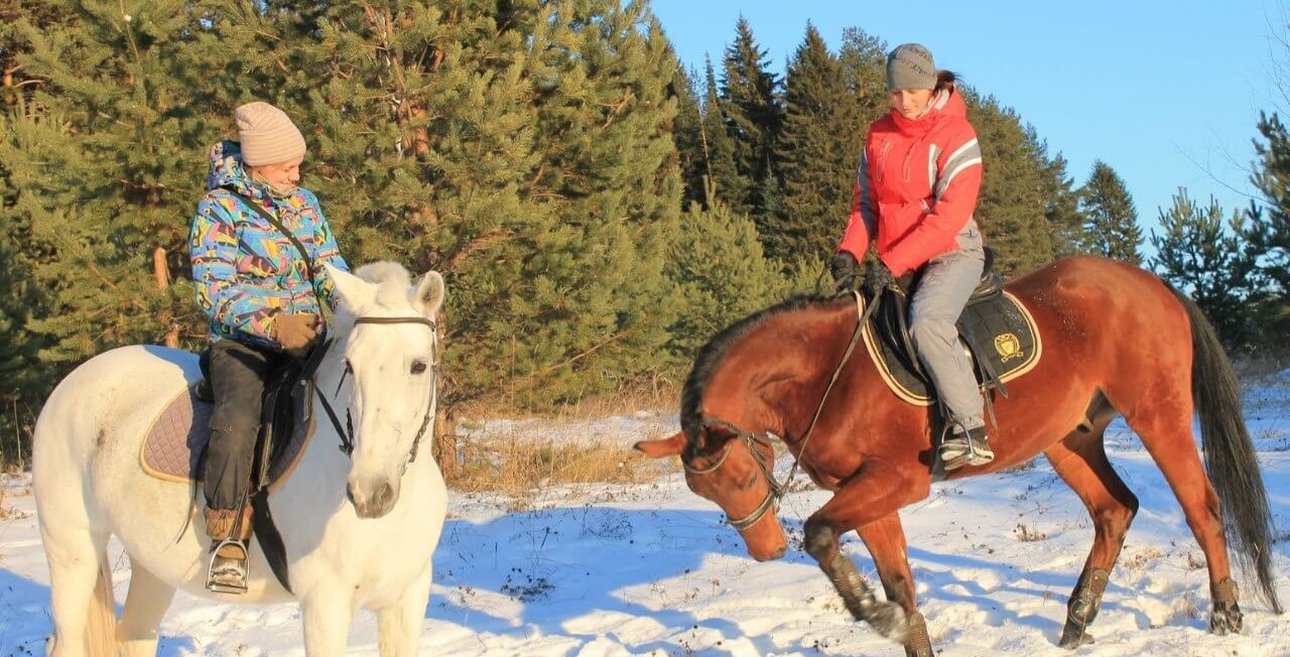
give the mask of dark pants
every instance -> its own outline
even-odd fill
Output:
[[[206,454],[203,481],[207,506],[212,509],[230,510],[239,508],[247,495],[252,473],[255,446],[260,424],[263,392],[272,374],[288,362],[289,356],[282,352],[225,339],[214,342],[210,350],[209,378],[215,402],[210,422],[211,436]]]

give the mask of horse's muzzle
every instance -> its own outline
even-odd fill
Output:
[[[366,519],[380,518],[389,513],[397,501],[399,492],[388,480],[382,479],[373,485],[365,487],[357,485],[352,479],[348,484],[347,489],[348,499],[354,507],[358,517]]]

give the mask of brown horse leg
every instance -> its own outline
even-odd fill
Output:
[[[857,530],[873,559],[887,599],[896,602],[905,612],[908,623],[908,631],[904,642],[906,657],[934,657],[924,617],[917,611],[913,577],[908,563],[906,538],[898,514],[894,513],[862,526]]]
[[[1094,640],[1085,630],[1096,618],[1110,573],[1121,551],[1127,530],[1138,508],[1138,500],[1115,472],[1106,458],[1102,438],[1110,418],[1101,417],[1094,420],[1093,430],[1088,433],[1077,431],[1048,449],[1045,454],[1059,476],[1071,487],[1084,503],[1094,523],[1095,535],[1092,547],[1068,603],[1068,615],[1059,645],[1070,650]]]
[[[1190,529],[1205,557],[1209,575],[1211,598],[1213,602],[1209,631],[1219,635],[1242,631],[1243,615],[1239,607],[1236,587],[1233,581],[1219,499],[1202,465],[1191,431],[1190,405],[1186,405],[1184,414],[1175,416],[1170,414],[1152,415],[1144,419],[1126,418],[1161,471],[1180,504]]]
[[[904,609],[894,601],[879,602],[851,560],[841,553],[837,539],[841,534],[895,514],[917,486],[895,467],[878,459],[869,459],[853,477],[836,490],[830,501],[808,518],[804,528],[804,548],[817,562],[838,591],[848,609],[857,620],[867,622],[886,637],[898,642],[904,642],[908,624]],[[924,496],[928,484],[923,480]]]

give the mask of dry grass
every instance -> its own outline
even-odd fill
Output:
[[[638,483],[658,476],[662,470],[631,450],[630,445],[592,444],[557,444],[519,439],[511,437],[467,442],[460,449],[460,470],[448,483],[453,489],[465,492],[497,492],[516,497],[523,497],[542,488],[555,485],[581,483]]]

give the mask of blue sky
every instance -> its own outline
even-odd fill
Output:
[[[1227,212],[1247,206],[1253,190],[1247,182],[1259,110],[1284,109],[1289,103],[1275,82],[1290,71],[1290,57],[1284,44],[1290,13],[1276,0],[1181,0],[1170,2],[1087,0],[1080,2],[906,2],[854,0],[743,1],[652,0],[651,5],[683,63],[701,72],[706,54],[718,64],[740,14],[749,21],[756,39],[772,61],[771,71],[783,76],[786,61],[802,41],[808,20],[815,25],[835,53],[845,27],[857,27],[892,46],[913,40],[929,46],[939,67],[954,70],[979,92],[992,95],[1035,128],[1052,153],[1062,153],[1077,186],[1086,181],[1095,159],[1107,162],[1122,177],[1134,199],[1142,225],[1149,231],[1180,186],[1200,202],[1215,197]]]

